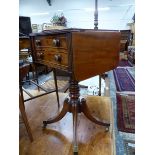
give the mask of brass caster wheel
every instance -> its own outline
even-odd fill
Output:
[[[105,130],[107,133],[109,131],[109,127],[106,127]]]
[[[73,148],[73,155],[78,155],[78,146],[76,144]]]

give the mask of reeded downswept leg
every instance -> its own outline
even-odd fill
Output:
[[[43,121],[43,129],[45,129],[48,123],[49,124],[50,124],[58,121],[62,119],[69,110],[69,102],[68,104],[69,99],[67,97],[64,102],[63,107],[61,111],[57,116],[46,121]]]
[[[53,123],[58,121],[62,119],[65,115],[67,112],[71,112],[73,116],[73,151],[74,155],[78,155],[78,148],[77,133],[77,129],[78,113],[83,112],[86,117],[91,121],[99,125],[106,126],[104,127],[109,128],[110,124],[110,123],[104,121],[100,121],[92,116],[86,103],[86,101],[85,99],[81,99],[81,102],[79,96],[80,96],[79,91],[79,86],[77,81],[73,80],[71,80],[70,82],[69,93],[70,91],[69,95],[70,99],[67,98],[65,99],[63,107],[59,115],[58,114],[55,118],[47,120],[48,121],[43,121],[44,127],[45,129],[47,125],[48,124]]]
[[[86,103],[86,101],[83,97],[81,100],[81,110],[88,119],[93,122],[99,125],[101,125],[107,127],[106,130],[109,128],[110,125],[111,124],[105,121],[99,121],[99,120],[92,116]]]
[[[77,126],[78,112],[78,107],[77,103],[73,103],[72,106],[73,121],[73,150],[74,154],[78,154],[78,149],[77,134]]]

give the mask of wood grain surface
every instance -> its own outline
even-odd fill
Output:
[[[45,131],[42,130],[42,121],[47,119],[50,117],[54,117],[59,111],[57,107],[56,95],[54,93],[26,102],[25,103],[26,111],[29,122],[32,132],[34,139],[32,143],[30,142],[24,125],[20,123],[20,136],[19,147],[20,155],[72,155],[72,145],[73,135],[72,114],[68,112],[65,117],[61,121],[48,125]],[[77,134],[79,149],[79,155],[111,155],[115,154],[114,147],[113,122],[113,113],[111,109],[111,101],[109,97],[89,96],[85,99],[87,100],[87,104],[93,116],[97,117],[97,118],[106,120],[111,122],[110,132],[105,132],[105,128],[94,123],[88,120],[82,113],[78,115],[78,134]],[[65,98],[68,94],[60,93],[60,100],[61,108]]]
[[[119,32],[99,31],[94,32],[88,31],[84,32],[73,32],[72,34],[72,38],[73,58],[73,69],[76,81],[80,81],[92,77],[96,75],[99,75],[105,72],[113,69],[117,66],[119,59],[120,38],[120,34]]]

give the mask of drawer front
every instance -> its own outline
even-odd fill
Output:
[[[44,63],[48,62],[46,63],[54,64],[54,66],[56,65],[60,67],[61,66],[69,67],[68,66],[68,55],[65,50],[60,50],[62,51],[58,50],[60,51],[54,50],[56,51],[52,50],[54,51],[49,50],[51,51],[47,50],[37,50],[36,53],[36,60],[39,61],[43,61]]]
[[[40,48],[44,47],[46,48],[50,47],[54,48],[67,49],[68,47],[67,43],[67,39],[65,35],[60,35],[62,36],[57,35],[59,36],[39,36],[35,38],[35,44],[36,48],[40,49]]]
[[[19,50],[27,48],[25,49],[28,49],[30,48],[30,40],[28,39],[23,38],[25,39],[19,39]]]

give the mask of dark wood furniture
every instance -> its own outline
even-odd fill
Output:
[[[25,36],[20,36],[19,39],[19,50],[27,48],[30,52],[31,47],[29,37]]]
[[[56,92],[57,99],[58,105],[58,109],[60,106],[59,101],[58,88],[57,83],[56,72],[54,68],[53,67],[53,72],[55,85],[55,89],[47,89],[35,82],[33,78],[33,80],[24,80],[24,79],[28,73],[30,69],[30,64],[25,64],[19,67],[19,87],[22,99],[25,102],[31,100],[44,95],[51,93]],[[30,93],[25,89],[22,87],[23,83],[24,82],[29,82],[37,86],[38,88],[38,92],[40,89],[44,91],[46,93],[38,94],[40,95],[35,95],[35,96]],[[23,92],[23,91],[28,95],[31,97],[27,99],[24,99]]]
[[[32,143],[33,141],[33,137],[29,123],[27,117],[26,113],[25,108],[24,102],[20,92],[19,93],[19,107],[23,121],[25,125],[29,138]]]
[[[127,50],[130,43],[131,37],[131,30],[120,30],[121,34],[120,48],[120,52],[128,51]]]
[[[56,71],[53,67],[52,69],[54,77],[55,87],[56,88],[52,90],[48,90],[39,85],[38,78],[38,73],[37,68],[38,70],[38,65],[32,61],[33,62],[24,61],[24,62],[21,66],[20,64],[19,71],[19,83],[20,89],[22,96],[23,99],[23,92],[22,92],[24,89],[25,93],[27,93],[30,97],[30,98],[23,101],[25,102],[32,99],[48,94],[54,92],[56,92],[58,105],[59,108],[59,101],[58,90],[56,74]],[[30,38],[26,36],[20,36],[19,39],[19,59],[20,57],[24,53],[24,57],[25,55],[27,56],[31,56],[31,45]],[[30,85],[31,83],[37,86],[39,91],[40,88],[41,89],[44,91],[45,91],[45,93],[35,96],[32,95],[23,88],[22,87],[24,80],[23,80],[28,74],[28,79],[25,81],[29,81]],[[29,72],[32,72],[33,78],[32,76],[32,80],[30,80],[29,76]],[[22,50],[25,49],[27,50],[27,52],[23,52]]]
[[[25,36],[23,36],[21,37],[20,35],[19,40],[19,59],[22,59],[26,61],[27,57],[29,57],[31,53],[30,48],[31,50],[30,43],[29,37]]]
[[[51,90],[48,90],[36,83],[32,80],[29,80],[29,81],[37,86],[44,91],[45,91],[45,93],[41,93],[43,94],[33,96],[32,94],[22,87],[23,80],[26,76],[28,73],[30,69],[30,64],[25,64],[19,67],[19,106],[22,118],[23,118],[23,121],[25,125],[29,138],[31,142],[33,141],[33,137],[30,126],[29,125],[29,124],[26,113],[25,109],[25,105],[24,102],[34,99],[47,94],[54,92],[56,92],[58,105],[58,109],[60,106],[59,101],[58,90],[57,81],[55,72],[55,68],[54,71],[54,77],[55,85],[55,89]],[[26,99],[24,99],[23,90],[29,97],[30,95],[30,98]]]
[[[55,89],[51,90],[48,90],[38,84],[38,78],[35,78],[34,73],[36,71],[35,66],[33,63],[23,61],[23,65],[22,63],[19,67],[19,106],[22,118],[26,128],[29,138],[32,143],[33,139],[33,136],[29,124],[26,113],[25,108],[25,104],[23,103],[27,101],[53,92],[56,92],[58,105],[58,109],[60,107],[59,102],[58,89],[56,76],[56,72],[54,68],[53,69],[55,85]],[[30,51],[30,41],[29,37],[20,37],[19,41],[19,57],[23,59],[25,59],[28,55],[29,57]],[[44,91],[45,91],[45,93],[38,95],[36,95],[34,96],[25,89],[22,86],[24,81],[29,81],[31,83],[35,84],[38,88],[38,90],[41,89]],[[25,80],[23,79],[30,73],[28,72],[32,71],[33,77],[33,78],[31,81],[29,78]],[[24,99],[23,90],[29,97],[30,95],[30,98],[26,99]],[[24,52],[20,51],[22,49],[27,49],[27,52]],[[36,79],[37,83],[35,81]]]
[[[81,29],[67,29],[65,30],[57,30],[51,31],[47,30],[43,32],[30,34],[32,51],[33,57],[35,62],[48,65],[49,66],[60,69],[69,73],[70,77],[69,98],[65,99],[63,107],[59,115],[54,118],[48,120],[43,122],[45,128],[47,124],[53,123],[58,121],[64,117],[67,112],[71,112],[73,115],[73,145],[74,145],[73,149],[76,154],[78,150],[77,135],[77,123],[78,113],[83,112],[86,117],[93,122],[97,124],[105,126],[109,129],[110,123],[104,121],[100,121],[96,118],[91,115],[87,106],[85,99],[80,99],[79,88],[78,82],[97,75],[101,75],[103,73],[113,69],[117,66],[119,61],[120,39],[120,32],[114,31],[91,30]]]
[[[27,74],[29,72],[30,66],[29,64],[24,64],[26,65],[21,65],[23,66],[19,68],[19,89],[20,87],[19,92],[19,107],[23,121],[25,125],[30,141],[33,142],[33,137],[29,123],[27,117],[25,109],[24,100],[22,86],[22,82],[21,82],[22,80]]]
[[[34,65],[33,60],[29,61],[28,59],[27,61],[27,58],[31,58],[32,54],[31,56],[31,45],[30,41],[29,36],[20,36],[19,39],[19,60],[23,60],[23,62],[26,62],[30,64],[30,72],[32,72],[33,76],[34,79],[34,74],[36,74],[36,78],[38,78],[38,74],[42,73],[46,73],[46,75],[49,71],[49,70],[51,71],[52,69],[45,65],[35,64]],[[28,80],[29,78],[29,72],[28,74]]]
[[[31,55],[31,47],[30,40],[28,36],[20,36],[19,39],[19,58],[20,62],[23,62],[19,64],[21,65],[21,66],[25,64],[29,64],[29,69],[26,76],[27,76],[28,81],[30,77],[30,74],[28,73],[32,72],[33,77],[32,78],[36,80],[38,84],[38,78],[35,64],[34,64],[32,60],[31,62],[27,60]]]
[[[135,64],[135,47],[133,46],[129,46],[128,49],[128,55],[127,53],[128,61],[129,61],[133,64]]]

